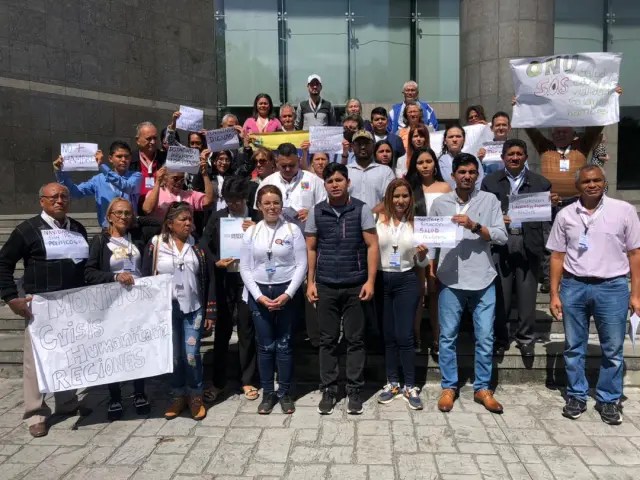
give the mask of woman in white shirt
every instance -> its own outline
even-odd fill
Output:
[[[415,151],[411,159],[406,177],[412,189],[414,201],[414,211],[416,216],[427,216],[433,202],[437,197],[452,190],[449,184],[443,179],[435,153],[432,149],[427,147]],[[425,277],[427,286],[429,317],[433,337],[431,354],[437,355],[438,351],[439,326],[438,319],[438,302],[436,277],[432,273],[428,264],[425,270],[420,270],[422,291],[414,326],[416,342],[416,352],[421,352],[421,328],[423,309],[424,289]]]
[[[380,251],[379,275],[383,284],[383,323],[385,347],[385,360],[387,384],[378,398],[379,403],[387,404],[401,394],[412,409],[418,410],[423,408],[419,395],[419,389],[415,384],[414,322],[420,292],[419,277],[415,267],[424,268],[429,260],[426,246],[422,245],[414,246],[413,233],[414,208],[411,187],[405,179],[394,179],[387,188],[384,200],[384,213],[381,214],[376,226]],[[402,366],[405,383],[404,388],[401,392],[399,380],[399,366]]]
[[[279,188],[272,185],[265,185],[258,190],[256,203],[263,216],[264,220],[246,230],[243,242],[244,246],[240,259],[240,273],[248,294],[248,302],[253,318],[256,334],[258,357],[258,366],[264,398],[258,408],[258,414],[269,414],[279,401],[283,413],[290,414],[296,410],[289,392],[292,380],[293,366],[292,338],[294,322],[303,314],[292,299],[304,280],[307,268],[307,257],[305,239],[298,226],[285,220],[282,216],[283,198]],[[278,368],[278,392],[274,391],[274,363]]]
[[[147,276],[159,274],[169,274],[173,276],[172,299],[173,372],[171,378],[172,402],[165,412],[165,418],[169,420],[177,417],[188,405],[193,419],[200,420],[206,416],[206,410],[203,403],[203,370],[200,352],[200,343],[203,332],[211,330],[215,321],[216,312],[214,271],[211,260],[204,250],[197,245],[191,235],[193,220],[190,204],[184,202],[173,202],[169,206],[163,222],[161,234],[153,237],[146,248],[143,263],[143,274]]]

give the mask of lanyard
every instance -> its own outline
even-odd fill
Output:
[[[174,270],[175,272],[176,263],[175,258],[177,257],[178,261],[177,263],[178,269],[182,272],[185,266],[185,258],[186,254],[190,251],[191,245],[187,239],[183,246],[182,251],[177,251],[177,247],[173,239],[174,238],[170,238],[170,245],[172,250],[171,255],[172,253],[172,259]]]
[[[584,214],[583,212],[579,212],[579,215],[584,227],[584,234],[586,235],[591,227],[602,212],[604,207],[604,197],[597,206],[595,211],[590,215]]]
[[[469,200],[464,206],[456,201],[456,213],[459,214],[466,214],[466,213],[469,209],[471,205],[471,200],[473,199],[469,199]]]
[[[395,254],[397,253],[399,242],[400,237],[406,225],[406,220],[404,217],[397,227],[393,225],[393,220],[391,220],[391,226],[392,246]]]
[[[271,237],[267,251],[267,256],[269,261],[271,261],[272,255],[272,248],[277,232],[281,225],[281,220],[279,219],[274,229],[273,234]],[[267,224],[263,221],[257,226],[255,236],[256,238],[259,231],[259,228],[261,228],[263,223]]]
[[[295,177],[285,188],[285,200],[287,203],[285,206],[289,206],[288,205],[289,198],[292,193],[300,182],[303,176],[302,171],[299,170]]]
[[[322,106],[322,103],[323,101],[321,97],[317,106],[310,97],[309,98],[309,105],[314,114],[314,118],[317,119],[317,116],[318,112]]]
[[[153,172],[153,166],[154,160],[150,161],[148,161],[140,156],[140,162],[145,166],[147,170],[148,176],[151,176]]]
[[[556,148],[556,151],[561,155],[561,159],[566,159],[571,149],[571,144],[570,144],[565,148],[567,149]]]
[[[519,191],[523,183],[525,178],[526,168],[524,168],[515,178],[505,169],[511,188],[511,194],[518,194]]]

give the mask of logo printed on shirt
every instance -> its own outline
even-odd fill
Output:
[[[301,190],[305,191],[306,190],[310,190],[310,182],[308,181],[301,181],[300,186],[301,184]]]
[[[274,242],[275,244],[280,245],[290,246],[292,245],[292,241],[286,238],[282,239],[276,239]]]

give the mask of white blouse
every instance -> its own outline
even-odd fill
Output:
[[[125,237],[110,237],[107,247],[111,251],[110,264],[110,270],[113,274],[117,273],[127,272],[136,278],[141,277],[141,253],[131,240],[130,234]]]
[[[307,255],[305,239],[299,227],[292,223],[280,219],[275,228],[268,225],[264,220],[246,230],[243,239],[243,248],[240,259],[240,274],[247,290],[256,301],[262,294],[258,284],[269,285],[281,284],[290,282],[285,292],[291,299],[302,283],[307,272]]]
[[[152,240],[155,247],[159,244],[156,269],[159,274],[171,274],[173,277],[173,282],[172,299],[178,302],[183,313],[189,313],[198,310],[201,306],[199,294],[198,283],[199,261],[192,247],[196,242],[190,235],[180,251],[174,241],[170,238],[168,244],[162,241],[160,236],[156,235]]]
[[[378,269],[387,272],[405,272],[411,269],[416,265],[420,267],[426,267],[429,260],[428,253],[423,261],[418,261],[416,254],[416,249],[413,238],[413,229],[412,225],[406,222],[401,222],[397,227],[392,225],[392,219],[388,225],[378,220],[376,227],[378,238],[380,254]],[[392,265],[392,254],[399,253],[399,266]],[[398,247],[394,252],[394,245]]]

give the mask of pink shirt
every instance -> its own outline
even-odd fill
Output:
[[[579,200],[559,211],[554,223],[546,246],[548,250],[565,253],[564,270],[576,276],[586,277],[611,278],[628,274],[630,269],[627,252],[640,247],[640,222],[635,208],[629,203],[603,196],[602,205],[590,216]],[[588,227],[586,236],[588,248],[580,247],[580,239],[586,230],[585,222]]]
[[[158,203],[151,216],[161,219],[163,219],[170,204],[175,201],[182,201],[187,203],[191,206],[192,210],[199,211],[203,211],[203,203],[206,197],[204,193],[189,190],[180,192],[180,195],[173,195],[167,188],[160,188],[158,199]]]
[[[243,131],[251,133],[266,133],[277,132],[281,131],[282,127],[281,123],[277,118],[273,118],[268,121],[264,130],[260,132],[256,119],[250,116],[245,122],[243,126]]]

